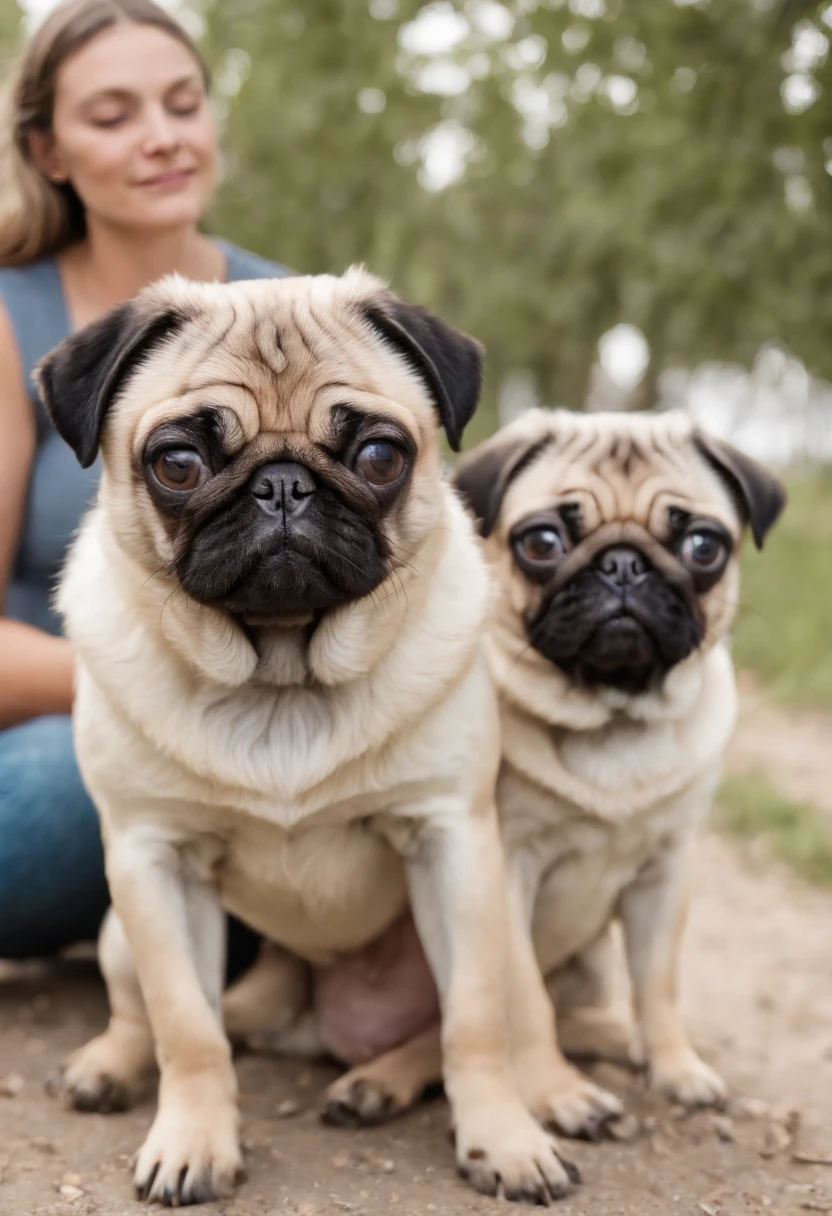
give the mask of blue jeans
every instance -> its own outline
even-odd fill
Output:
[[[95,940],[109,901],[97,812],[83,785],[74,754],[69,716],[46,716],[0,732],[0,959],[46,958],[75,943]],[[258,938],[238,921],[229,921],[229,978],[234,978],[250,965],[256,954]]]

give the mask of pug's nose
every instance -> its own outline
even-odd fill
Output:
[[[250,483],[251,492],[266,515],[296,516],[302,512],[317,489],[315,478],[309,469],[297,462],[280,461],[267,464],[258,469]]]
[[[597,563],[597,568],[605,578],[617,588],[635,586],[642,582],[649,572],[650,568],[649,562],[637,549],[627,546],[617,546],[602,553]]]

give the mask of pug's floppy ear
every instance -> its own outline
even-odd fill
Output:
[[[364,304],[364,314],[380,335],[406,359],[425,384],[433,398],[440,421],[452,450],[458,453],[463,431],[475,411],[480,395],[483,365],[483,348],[476,340],[449,325],[420,306],[405,303],[390,293],[384,293]]]
[[[779,480],[763,466],[728,443],[698,431],[694,440],[698,450],[712,468],[728,486],[744,517],[750,525],[756,548],[762,549],[765,537],[781,513],[787,501],[786,490]]]
[[[454,483],[477,520],[480,534],[484,539],[491,535],[499,517],[503,500],[510,484],[519,473],[553,442],[553,436],[545,435],[538,438],[506,436],[498,432],[495,436],[468,452],[458,463],[454,472]]]
[[[143,301],[129,301],[114,308],[102,317],[64,340],[38,363],[33,377],[41,399],[57,431],[74,451],[82,467],[89,467],[96,459],[101,431],[108,408],[129,374],[148,351],[184,324],[186,317],[168,306],[153,308]]]

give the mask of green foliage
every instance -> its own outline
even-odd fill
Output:
[[[15,0],[0,0],[0,78],[4,67],[16,51],[19,42],[21,27],[21,11]]]
[[[231,66],[248,59],[252,67],[238,98],[232,101],[226,127],[227,178],[212,219],[241,242],[308,273],[341,271],[349,261],[360,260],[391,270],[401,260],[402,216],[407,214],[407,230],[412,237],[428,211],[413,170],[400,169],[393,157],[398,144],[419,134],[439,118],[437,99],[424,95],[407,96],[407,105],[388,105],[380,115],[366,114],[357,104],[361,88],[373,88],[398,101],[405,88],[397,72],[397,23],[372,19],[365,4],[354,0],[319,0],[314,6],[295,0],[209,0],[204,7],[207,24],[207,51],[215,63]]]
[[[790,481],[790,503],[759,555],[750,546],[744,556],[741,601],[734,641],[734,653],[737,664],[757,671],[763,678],[770,693],[782,700],[832,705],[832,475],[817,473]]]
[[[511,0],[503,6],[484,0],[432,5],[466,19],[462,37],[442,59],[469,73],[471,87],[453,96],[419,90],[427,58],[401,49],[399,33],[423,8],[416,0],[202,0],[210,56],[219,65],[238,49],[250,59],[250,73],[229,106],[226,136],[229,173],[212,219],[234,238],[305,271],[336,270],[357,259],[391,279],[398,290],[441,311],[485,340],[490,357],[489,402],[502,375],[518,367],[530,371],[545,401],[581,405],[599,334],[620,320],[641,326],[654,353],[650,380],[666,365],[718,358],[749,363],[762,341],[780,339],[819,376],[832,376],[832,179],[826,170],[832,114],[832,64],[824,51],[821,5],[780,6],[743,0],[627,4],[620,0]],[[468,168],[460,180],[433,194],[419,186],[421,139],[439,124],[453,124],[468,140]],[[795,22],[811,19],[817,51],[809,66],[789,60]],[[790,75],[804,95],[787,110],[780,92]],[[368,87],[384,108],[367,114],[358,99]]]
[[[730,776],[724,781],[717,798],[716,819],[718,825],[743,836],[761,840],[775,857],[789,865],[802,877],[812,882],[825,885],[832,885],[832,826],[827,815],[810,805],[792,803],[761,775]]]

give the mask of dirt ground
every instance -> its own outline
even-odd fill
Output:
[[[727,1118],[705,1113],[680,1118],[664,1103],[645,1094],[642,1079],[606,1065],[595,1074],[623,1097],[640,1122],[632,1141],[569,1145],[569,1154],[583,1172],[584,1185],[556,1207],[561,1216],[744,1216],[832,1211],[832,896],[808,888],[734,844],[712,836],[701,844],[696,881],[698,891],[685,951],[684,1001],[693,1035],[704,1055],[724,1072],[735,1095]],[[49,968],[36,967],[0,982],[0,1093],[0,1181],[1,1216],[131,1216],[145,1209],[132,1199],[129,1164],[152,1118],[151,1101],[125,1116],[84,1115],[65,1111],[43,1094],[43,1081],[64,1055],[105,1024],[105,999],[93,964],[67,961]],[[233,1199],[212,1209],[228,1216],[400,1213],[404,1216],[452,1216],[494,1212],[497,1202],[475,1195],[455,1176],[443,1100],[434,1101],[387,1128],[358,1132],[322,1128],[316,1120],[315,1099],[332,1072],[250,1055],[239,1058],[248,1178]],[[828,1164],[807,1164],[800,1156],[826,1159]]]
[[[568,1154],[580,1167],[585,1183],[555,1208],[559,1216],[792,1216],[832,1210],[832,894],[810,889],[766,860],[755,848],[710,835],[699,848],[693,910],[684,953],[683,1001],[694,1040],[707,1060],[722,1070],[733,1092],[728,1115],[683,1115],[646,1093],[643,1078],[606,1065],[593,1069],[597,1078],[620,1095],[633,1115],[629,1140],[568,1144]],[[376,1216],[460,1216],[495,1212],[498,1201],[477,1197],[455,1174],[444,1101],[436,1100],[386,1128],[357,1132],[324,1128],[317,1121],[316,1101],[333,1071],[247,1054],[238,1060],[248,1177],[233,1199],[207,1210],[225,1215]],[[69,1052],[103,1027],[107,1013],[101,982],[91,961],[28,966],[0,978],[0,1216],[133,1216],[147,1209],[132,1199],[130,1162],[152,1119],[152,1100],[126,1115],[102,1116],[66,1112],[43,1094],[43,1082]],[[782,710],[765,702],[752,682],[744,680],[741,719],[728,764],[733,772],[763,771],[790,796],[832,811],[827,752],[832,723],[826,714]]]

